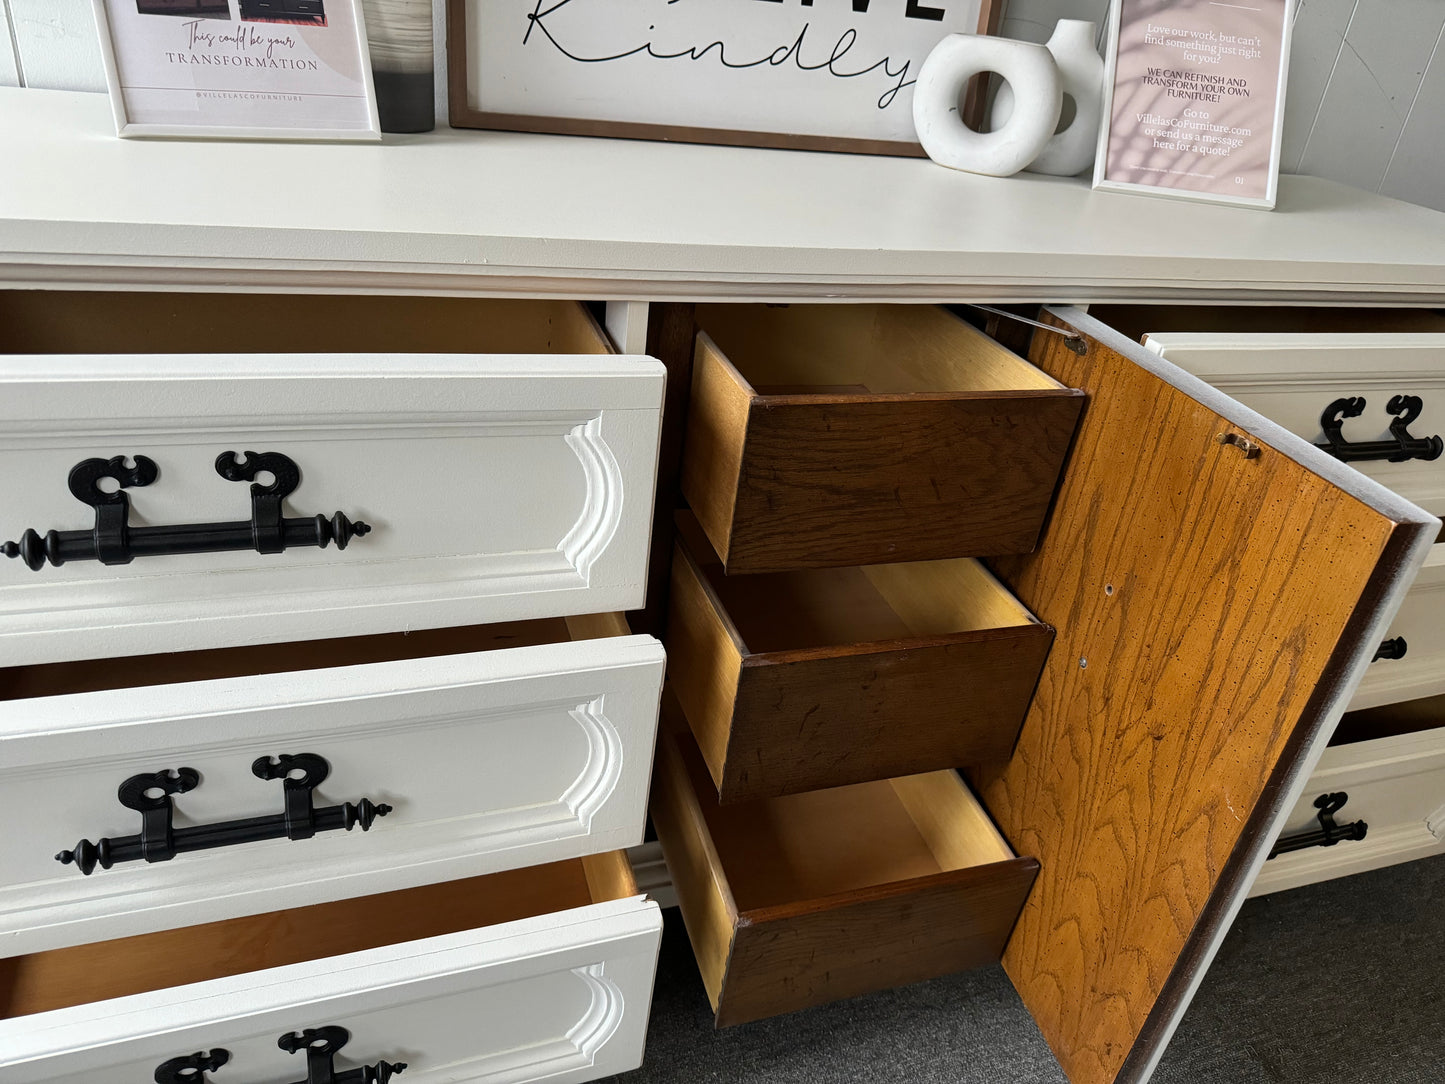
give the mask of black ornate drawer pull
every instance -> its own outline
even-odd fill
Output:
[[[307,1078],[294,1084],[385,1084],[408,1067],[405,1063],[393,1063],[382,1060],[373,1065],[337,1072],[334,1065],[335,1056],[351,1038],[349,1030],[338,1026],[325,1026],[282,1035],[278,1041],[278,1048],[291,1054],[305,1051],[307,1059]],[[231,1055],[227,1049],[218,1048],[210,1051],[171,1059],[158,1066],[154,1074],[155,1084],[209,1084],[204,1073],[214,1072],[229,1062]]]
[[[407,1067],[406,1063],[394,1063],[380,1061],[374,1065],[338,1072],[334,1068],[334,1056],[351,1038],[348,1030],[338,1026],[326,1026],[283,1035],[278,1041],[278,1046],[292,1055],[304,1049],[307,1057],[307,1078],[295,1084],[385,1084],[395,1075],[402,1073]]]
[[[1330,403],[1321,415],[1320,424],[1327,442],[1315,446],[1345,462],[1375,460],[1402,462],[1413,460],[1431,461],[1439,457],[1445,449],[1445,443],[1439,435],[1423,438],[1414,437],[1408,431],[1408,425],[1417,420],[1423,408],[1422,398],[1412,395],[1396,395],[1387,402],[1386,411],[1394,417],[1389,426],[1392,440],[1350,443],[1342,433],[1343,419],[1361,416],[1367,401],[1361,397],[1341,398]]]
[[[204,1073],[217,1071],[230,1060],[230,1052],[222,1047],[206,1052],[199,1052],[192,1055],[173,1058],[163,1063],[155,1069],[154,1078],[155,1084],[208,1084]]]
[[[1344,792],[1321,794],[1313,804],[1319,811],[1317,818],[1321,827],[1279,839],[1269,855],[1271,859],[1280,854],[1321,846],[1328,847],[1345,840],[1362,840],[1366,838],[1368,826],[1363,820],[1341,825],[1335,822],[1334,815],[1348,802],[1348,795]]]
[[[56,567],[73,560],[97,560],[106,565],[128,564],[136,557],[255,549],[260,554],[279,553],[292,546],[325,548],[331,541],[344,550],[352,538],[367,535],[371,527],[338,511],[331,516],[283,517],[283,502],[301,483],[300,469],[291,458],[279,452],[245,452],[244,463],[230,450],[218,456],[214,469],[227,481],[250,481],[251,519],[247,521],[151,526],[129,525],[130,501],[125,489],[149,486],[159,477],[159,469],[153,459],[136,454],[133,467],[126,467],[126,457],[84,459],[70,471],[68,482],[72,496],[95,509],[94,530],[49,531],[43,535],[28,528],[17,542],[5,542],[0,549],[6,557],[22,559],[32,570],[40,570],[47,561]],[[101,479],[113,479],[121,487],[112,493],[98,488]],[[271,472],[274,480],[267,486],[254,481],[260,472]]]
[[[1382,641],[1373,656],[1371,661],[1388,660],[1397,660],[1406,656],[1408,645],[1403,635]]]
[[[283,779],[284,813],[218,823],[174,828],[172,795],[194,790],[201,782],[199,773],[188,767],[132,776],[119,785],[118,801],[143,815],[140,835],[78,842],[73,850],[58,852],[55,859],[64,864],[75,864],[83,874],[90,875],[97,865],[107,870],[117,863],[141,860],[152,863],[169,860],[179,853],[278,838],[302,840],[324,831],[349,830],[358,825],[367,832],[377,818],[391,813],[393,807],[368,800],[314,809],[311,791],[329,776],[329,763],[321,756],[310,753],[258,758],[251,766],[253,774],[262,779]]]

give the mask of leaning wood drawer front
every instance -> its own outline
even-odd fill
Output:
[[[405,1080],[434,1084],[589,1081],[639,1065],[662,922],[657,905],[638,894],[622,853],[614,853],[446,884],[0,961],[0,1078],[11,1084],[90,1084],[95,1080],[260,1084],[308,1077],[306,1046],[326,1042],[337,1073],[370,1066],[405,1064]],[[210,1076],[174,1073],[197,1053],[222,1067]]]
[[[724,804],[1008,758],[1053,639],[1053,629],[1034,618],[977,560],[965,559],[728,577],[691,515],[679,516],[679,545],[674,553],[667,638],[670,679]]]
[[[664,660],[660,644],[645,635],[586,639],[604,619],[574,619],[576,643],[561,620],[195,654],[191,669],[244,676],[8,700],[0,717],[0,800],[11,813],[13,830],[0,836],[0,957],[459,878],[640,843]],[[7,696],[57,684],[134,682],[184,672],[183,656],[0,671],[0,692]],[[169,789],[170,812],[142,812],[139,791]]]
[[[1280,854],[1266,863],[1251,889],[1251,896],[1361,872],[1445,852],[1445,732],[1444,728],[1328,747],[1285,826],[1282,837],[1320,827],[1315,800],[1321,795],[1344,792],[1349,798],[1333,817],[1338,825],[1363,820],[1367,826],[1365,838]],[[1440,721],[1445,723],[1445,705],[1437,696],[1432,703]]]
[[[648,357],[515,355],[116,355],[0,357],[0,426],[6,458],[0,488],[8,561],[0,561],[0,663],[15,664],[360,634],[630,608],[643,601],[664,369]]]
[[[700,306],[692,391],[682,470],[682,489],[730,574],[1027,552],[1034,548],[1084,399],[1081,393],[1066,388],[945,310],[926,306],[739,306]]]
[[[1416,577],[1399,611],[1390,624],[1388,637],[1382,645],[1383,654],[1369,666],[1350,704],[1351,711],[1445,693],[1445,543],[1437,543]]]
[[[1015,856],[956,773],[944,771],[724,807],[717,805],[704,764],[684,731],[663,736],[653,790],[652,815],[718,1026],[728,1026],[998,961],[1038,870],[1035,860]]]
[[[1350,460],[1349,464],[1437,516],[1445,512],[1445,457],[1441,457],[1439,439],[1431,450],[1429,438],[1445,435],[1445,333],[1391,332],[1389,319],[1382,316],[1380,333],[1307,334],[1199,332],[1149,334],[1145,346],[1307,440],[1328,445],[1321,417],[1342,400],[1358,400],[1342,418],[1341,435],[1350,444],[1391,440],[1389,427],[1405,415],[1406,403],[1396,397],[1418,396],[1420,409],[1404,430],[1419,441],[1415,453],[1437,457],[1388,462],[1386,449],[1377,450],[1378,459]]]

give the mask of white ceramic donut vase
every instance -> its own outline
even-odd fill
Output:
[[[1064,94],[1074,100],[1075,114],[1068,126],[1051,138],[1037,157],[1026,169],[1032,172],[1073,177],[1094,163],[1102,114],[1104,63],[1095,46],[1097,27],[1095,23],[1082,20],[1060,20],[1046,45],[1054,59],[1062,78]],[[1013,108],[1012,87],[1007,82],[998,88],[990,118],[993,128],[1006,125]]]
[[[960,170],[994,176],[1012,176],[1034,160],[1053,136],[1062,106],[1062,79],[1051,53],[1045,45],[977,35],[952,35],[942,40],[926,58],[914,88],[913,109],[916,132],[924,150],[937,164]],[[1014,110],[1003,128],[987,133],[974,132],[959,116],[959,102],[968,80],[984,71],[997,72],[1014,87]]]

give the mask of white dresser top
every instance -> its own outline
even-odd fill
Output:
[[[324,290],[562,296],[596,299],[839,299],[1076,302],[1209,299],[1445,304],[1445,214],[1314,178],[1284,177],[1273,213],[1089,190],[1085,181],[1030,175],[996,179],[957,173],[921,160],[469,131],[387,137],[384,145],[129,141],[116,138],[104,95],[0,88],[0,285],[37,286]]]

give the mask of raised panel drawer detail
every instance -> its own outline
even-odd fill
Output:
[[[724,807],[717,805],[704,764],[684,731],[662,738],[651,813],[671,871],[681,910],[719,1026],[728,1026],[998,961],[1038,869],[1034,859],[1015,857],[956,773],[944,771]]]
[[[1035,618],[973,559],[727,577],[694,519],[679,516],[681,542],[674,555],[667,640],[672,683],[724,803],[753,799],[1002,759],[1010,754],[1052,641],[1054,631]]]
[[[1325,751],[1281,834],[1285,836],[1318,827],[1315,799],[1321,794],[1345,792],[1349,799],[1334,817],[1340,824],[1362,820],[1369,826],[1365,838],[1282,854],[1265,863],[1249,894],[1257,895],[1445,853],[1445,728],[1328,747]],[[1434,705],[1438,720],[1445,723],[1445,707],[1437,701]]]
[[[327,642],[319,654],[304,644],[200,654],[192,668],[241,670],[243,676],[8,700],[0,724],[0,796],[17,829],[0,836],[0,956],[472,876],[639,843],[664,662],[660,644],[645,635],[540,643],[545,636],[567,639],[563,620],[517,625]],[[313,795],[316,808],[368,799],[380,814],[367,829],[319,831],[312,838],[268,838],[179,853],[164,861],[97,862],[89,874],[55,859],[60,851],[143,834],[142,814],[118,802],[118,787],[140,773],[192,771],[200,784],[170,797],[177,833],[222,827],[283,811],[283,784],[256,778],[253,763],[304,753],[322,758],[330,770]],[[56,685],[145,680],[148,659],[0,672],[0,688],[7,696]],[[295,669],[430,649],[461,653]],[[181,669],[175,657],[161,657],[153,670],[163,678]],[[284,672],[255,672],[285,654]]]
[[[1066,388],[943,309],[915,306],[700,306],[688,429],[682,467],[682,490],[730,574],[1026,552],[1034,548],[1084,399]]]
[[[351,1035],[335,1062],[339,1071],[383,1061],[406,1064],[404,1080],[435,1084],[519,1084],[524,1081],[580,1082],[631,1069],[640,1063],[661,924],[658,906],[639,895],[620,853],[348,901],[0,961],[0,1076],[9,1084],[88,1084],[93,1080],[150,1081],[161,1063],[201,1051],[225,1050],[226,1064],[208,1078],[214,1084],[266,1084],[306,1078],[305,1060],[278,1047],[278,1038],[309,1028],[341,1027]]]
[[[289,545],[283,550],[136,556],[128,565],[80,559],[31,571],[21,560],[0,561],[0,661],[22,663],[402,630],[636,607],[642,603],[664,369],[647,358],[512,356],[231,356],[11,357],[0,359],[0,423],[6,464],[0,487],[7,537],[15,541],[24,530],[90,532],[96,511],[73,496],[66,478],[84,460],[147,456],[159,476],[128,490],[131,528],[245,521],[251,512],[246,486],[219,476],[218,455],[275,452],[293,459],[301,477],[280,513],[299,522],[338,511],[371,527],[346,548]]]

